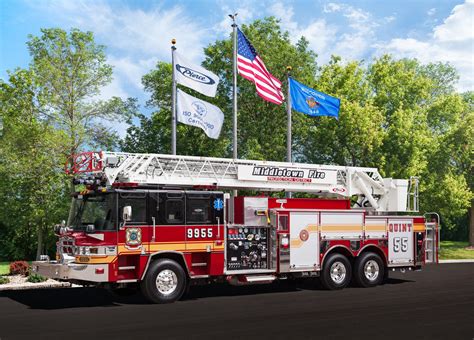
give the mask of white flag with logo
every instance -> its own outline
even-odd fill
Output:
[[[207,136],[214,139],[218,139],[224,120],[224,114],[218,107],[187,94],[179,89],[177,91],[177,117],[178,121],[184,124],[198,127],[205,131]]]
[[[218,83],[219,83],[219,77],[212,72],[200,66],[191,63],[180,55],[177,51],[174,56],[175,59],[175,78],[178,83],[188,87],[210,97],[215,97]]]

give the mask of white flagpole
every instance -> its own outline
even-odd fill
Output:
[[[175,54],[176,46],[175,48],[176,40],[172,39],[171,43],[172,43],[171,49],[172,55],[172,91],[171,118],[172,116],[171,122],[172,126],[171,127],[171,151],[172,155],[176,155],[176,123],[177,125],[176,118],[176,90],[175,67]]]
[[[237,28],[236,19],[237,13],[228,16],[233,20],[232,28],[233,26],[233,158],[236,159],[238,158],[237,127]]]
[[[287,104],[287,162],[292,162],[292,117],[290,87],[290,77],[292,68],[291,66],[287,66],[287,77],[288,83]],[[286,196],[287,198],[291,198],[292,197],[292,193],[290,192],[286,192]]]
[[[232,29],[233,27],[233,158],[236,159],[238,158],[238,153],[237,130],[237,112],[238,108],[237,103],[237,30],[236,17],[239,13],[234,13],[233,15],[229,13],[229,17],[233,20]],[[238,194],[237,190],[233,190],[232,194],[235,198]]]

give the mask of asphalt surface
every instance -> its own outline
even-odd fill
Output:
[[[168,305],[151,305],[139,296],[117,299],[99,289],[87,288],[73,288],[1,292],[0,297],[0,340],[24,338],[33,339],[50,338],[120,339],[221,338],[298,339],[303,338],[316,339],[392,339],[474,339],[474,263],[464,264],[447,264],[426,266],[422,272],[392,273],[386,285],[366,289],[349,287],[341,291],[325,291],[320,289],[316,282],[308,281],[294,285],[287,283],[248,287],[232,287],[225,285],[195,287],[183,301]]]

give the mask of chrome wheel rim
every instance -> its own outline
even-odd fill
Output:
[[[336,284],[340,284],[345,280],[347,271],[345,265],[341,262],[337,261],[332,264],[330,268],[330,274],[332,281],[336,283]]]
[[[158,273],[156,280],[156,286],[158,291],[163,295],[169,295],[173,293],[177,288],[178,281],[177,276],[173,271],[168,269],[165,269]]]
[[[373,260],[370,260],[366,262],[364,266],[364,274],[366,278],[370,281],[374,281],[378,278],[380,269],[378,264],[377,262]]]

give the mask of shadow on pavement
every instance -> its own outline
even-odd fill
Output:
[[[212,284],[200,286],[195,286],[190,289],[190,292],[181,300],[195,300],[213,297],[234,296],[259,295],[263,294],[282,293],[295,292],[301,290],[301,284],[293,281],[283,281],[270,284],[266,284],[249,286],[232,286],[228,284]]]
[[[413,280],[402,279],[394,278],[388,278],[385,282],[384,284],[387,285],[401,284],[409,282],[416,282]]]
[[[93,307],[114,307],[118,306],[122,299],[115,297],[104,289],[88,288],[60,288],[58,289],[42,289],[28,290],[8,291],[0,292],[0,298],[5,297],[27,306],[32,309],[45,309],[50,310],[70,308]],[[146,303],[146,301],[138,295],[132,297],[141,299],[142,303]]]
[[[59,289],[46,289],[28,290],[8,291],[0,292],[0,298],[8,298],[24,305],[32,309],[41,309],[50,310],[89,307],[120,307],[121,305],[138,304],[138,305],[150,303],[139,293],[129,296],[117,296],[110,293],[104,289],[90,288],[61,288]],[[299,281],[283,281],[270,284],[237,287],[226,284],[212,284],[201,286],[193,286],[188,294],[185,295],[182,300],[186,301],[190,301],[214,297],[256,295],[295,292],[306,290],[311,290],[325,292],[320,285],[319,280],[308,279]],[[393,278],[389,278],[385,284],[389,285],[396,284],[401,284],[414,281]],[[353,289],[355,288],[349,287],[345,289]]]

